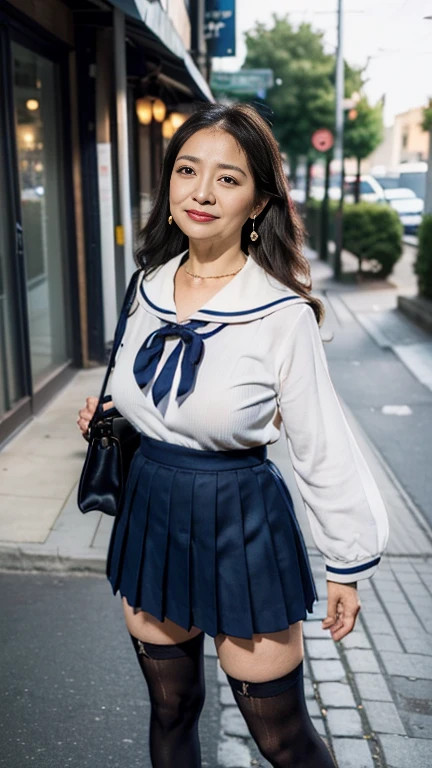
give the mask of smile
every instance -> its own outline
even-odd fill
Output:
[[[186,212],[189,217],[195,221],[202,222],[208,222],[216,220],[218,217],[206,213],[193,210],[187,210]]]

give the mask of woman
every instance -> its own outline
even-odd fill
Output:
[[[161,768],[201,766],[197,723],[204,701],[203,632],[213,635],[219,659],[257,747],[270,763],[281,768],[324,768],[335,763],[314,729],[304,706],[302,624],[316,597],[305,546],[294,515],[291,497],[276,467],[266,459],[266,445],[278,439],[282,421],[288,437],[288,449],[316,543],[325,558],[328,582],[328,613],[323,625],[337,641],[352,630],[360,607],[355,581],[373,574],[388,537],[387,519],[380,494],[347,424],[330,380],[318,328],[322,315],[322,304],[310,295],[309,267],[301,251],[301,226],[289,198],[277,144],[264,120],[248,105],[201,107],[175,134],[168,147],[156,199],[136,257],[143,271],[112,377],[112,402],[143,434],[130,471],[122,510],[115,522],[106,569],[114,592],[122,595],[126,623],[148,686],[151,701],[150,746],[152,765]],[[97,401],[90,397],[77,422],[84,433]]]

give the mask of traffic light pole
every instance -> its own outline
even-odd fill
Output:
[[[342,267],[341,259],[342,247],[343,200],[343,185],[344,181],[343,166],[344,112],[343,108],[344,86],[344,67],[343,44],[343,0],[338,0],[338,32],[337,47],[336,70],[336,103],[335,126],[334,160],[338,174],[340,174],[340,200],[335,222],[335,236],[334,275],[337,280],[341,279]]]
[[[325,153],[325,172],[324,195],[321,205],[320,218],[319,254],[319,258],[323,261],[328,261],[328,231],[329,209],[329,194],[330,172],[330,166],[332,155],[331,149]]]

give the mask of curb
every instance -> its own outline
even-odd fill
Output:
[[[55,549],[43,546],[39,548],[35,545],[10,545],[0,544],[0,570],[11,572],[27,572],[32,571],[66,573],[96,574],[105,575],[106,553],[88,549],[77,553],[63,552],[59,549]]]
[[[420,296],[410,296],[398,295],[398,310],[410,320],[415,323],[427,332],[432,334],[432,302]]]

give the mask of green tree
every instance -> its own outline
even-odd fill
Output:
[[[427,172],[426,185],[425,214],[432,214],[432,99],[429,99],[428,106],[424,108],[423,117],[422,128],[429,133],[428,169]]]
[[[314,150],[311,144],[311,137],[314,131],[324,127],[334,131],[335,115],[335,77],[336,63],[334,54],[326,53],[324,49],[324,34],[313,29],[310,24],[301,24],[297,29],[292,25],[287,15],[280,17],[274,13],[270,27],[258,22],[253,29],[246,33],[247,53],[244,68],[270,68],[274,71],[275,85],[267,94],[266,101],[273,111],[273,128],[282,150],[286,152],[290,160],[291,174],[295,181],[297,162],[300,156],[305,157],[307,164],[307,183],[306,196],[308,197],[311,165],[322,155]],[[355,91],[360,91],[364,82],[363,69],[350,66],[345,61],[345,95],[350,96]]]
[[[245,68],[272,68],[276,80],[282,80],[281,85],[276,85],[267,92],[266,101],[274,112],[273,128],[282,150],[286,152],[290,160],[293,177],[299,156],[308,156],[311,147],[310,142],[312,133],[318,128],[325,127],[332,128],[334,123],[334,57],[324,52],[323,34],[313,30],[309,24],[301,24],[296,30],[290,22],[288,16],[280,17],[274,14],[271,29],[259,22],[246,35],[247,54],[244,64]]]
[[[344,156],[347,158],[356,158],[357,162],[357,166],[355,190],[355,202],[359,202],[360,198],[360,185],[361,161],[369,156],[383,140],[383,125],[382,104],[380,103],[374,106],[370,105],[366,97],[362,97],[354,109],[355,114],[350,116],[351,112],[346,115],[344,134]]]
[[[345,61],[344,68],[344,94],[346,98],[350,98],[356,92],[361,92],[362,89],[366,81],[364,74],[367,67],[353,67]]]
[[[427,107],[424,108],[423,112],[423,116],[422,127],[424,131],[432,131],[432,99],[429,99],[429,103]]]
[[[355,92],[360,91],[364,83],[363,76],[363,68],[349,66],[348,62],[344,62],[344,77],[345,97],[350,97]],[[335,130],[335,71],[336,62],[333,57],[333,73],[330,78],[331,90],[329,95],[328,122],[319,126],[328,128],[333,131]],[[322,154],[314,149],[309,141],[309,145],[306,156],[307,171],[306,180],[306,201],[309,197],[311,179],[311,170],[313,165],[318,159],[322,159]]]

